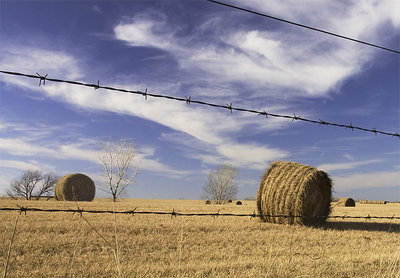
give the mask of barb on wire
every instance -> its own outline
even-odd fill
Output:
[[[100,88],[100,82],[98,79],[97,85],[94,86],[94,88],[95,90]]]
[[[45,85],[46,77],[47,79],[48,74],[44,75],[46,76],[41,76],[40,74],[36,72],[36,75],[40,78],[39,83],[39,88],[41,85],[43,80],[43,85]]]
[[[51,213],[56,212],[73,213],[77,213],[81,215],[85,212],[86,213],[101,214],[128,214],[135,215],[133,214],[152,215],[170,215],[171,217],[184,216],[192,216],[231,217],[248,217],[252,218],[259,217],[284,218],[304,218],[307,216],[301,215],[282,215],[262,214],[258,214],[254,211],[253,213],[221,213],[219,209],[216,213],[190,213],[178,212],[174,209],[172,211],[137,211],[137,207],[136,209],[124,211],[104,210],[87,210],[79,208],[75,209],[54,209],[32,208],[25,207],[16,205],[18,207],[4,207],[0,208],[0,211],[19,211],[20,213],[24,212],[26,214],[27,211],[38,212],[49,212]],[[313,216],[312,218],[350,219],[364,219],[368,220],[375,219],[400,220],[400,216],[372,216],[368,214],[367,216],[350,216],[346,214],[344,215],[329,215]]]
[[[143,97],[144,95],[145,100],[147,100],[147,89],[146,87],[145,92],[142,93]]]
[[[19,207],[20,215],[23,213],[26,215],[26,213],[28,209],[28,207],[25,207],[17,205]]]
[[[335,123],[319,120],[306,119],[293,113],[293,115],[287,115],[271,113],[265,111],[259,111],[252,109],[237,107],[233,107],[232,103],[224,105],[214,103],[191,99],[191,97],[184,97],[184,98],[167,95],[148,93],[146,87],[145,91],[130,90],[105,86],[101,86],[99,83],[95,84],[87,83],[76,81],[48,78],[47,75],[42,76],[37,73],[37,75],[33,75],[17,72],[13,72],[0,70],[0,73],[31,78],[40,79],[39,87],[43,79],[43,85],[46,80],[47,81],[65,83],[81,86],[90,87],[97,89],[103,89],[117,92],[141,95],[145,97],[146,101],[148,97],[161,98],[193,104],[203,105],[223,109],[227,109],[231,112],[236,111],[251,113],[268,117],[282,118],[306,122],[320,125],[340,127],[342,128],[354,130],[355,129],[361,131],[384,135],[400,138],[400,134],[397,132],[389,132],[377,130],[376,128],[370,129],[362,127],[350,125]]]

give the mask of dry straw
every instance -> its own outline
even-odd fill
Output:
[[[369,200],[360,200],[360,203],[363,204],[385,204],[388,202],[386,201]]]
[[[342,198],[338,201],[337,206],[351,207],[355,207],[356,205],[354,199],[350,198]]]
[[[55,199],[61,201],[65,200],[66,201],[93,201],[95,194],[95,186],[93,180],[89,177],[83,174],[79,173],[75,173],[64,176],[58,180],[55,190]]]
[[[310,166],[292,162],[278,161],[271,163],[263,176],[258,189],[257,198],[257,205],[258,211],[262,220],[273,223],[310,225],[324,223],[330,212],[331,190],[332,185],[331,180],[326,173]],[[283,215],[281,217],[271,217],[271,216]]]

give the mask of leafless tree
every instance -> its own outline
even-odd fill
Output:
[[[238,191],[238,187],[235,181],[237,174],[237,170],[230,165],[224,164],[226,165],[219,165],[215,171],[210,171],[207,184],[203,188],[205,195],[206,199],[213,200],[217,204],[221,204],[225,202],[230,199],[234,199]]]
[[[30,200],[35,197],[37,200],[42,196],[48,196],[54,194],[54,188],[56,183],[59,178],[58,176],[52,173],[47,173],[45,174],[38,170],[28,170],[23,173],[21,177],[13,180],[10,183],[10,188],[6,191],[9,196],[14,198],[21,197],[25,198],[26,200]]]
[[[111,194],[113,202],[121,195],[130,184],[134,183],[139,170],[138,166],[135,164],[134,159],[137,153],[135,146],[133,143],[124,138],[114,143],[111,138],[101,143],[101,148],[98,154],[99,159],[103,167],[103,171],[106,179],[106,183],[104,189],[107,193]]]
[[[53,173],[46,173],[42,175],[42,180],[37,192],[35,195],[37,200],[42,196],[45,196],[54,195],[54,189],[57,182],[57,181],[61,178]]]

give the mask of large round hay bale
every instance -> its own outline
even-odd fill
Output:
[[[337,205],[340,206],[351,207],[355,207],[356,205],[354,199],[350,198],[342,198],[338,201]]]
[[[75,173],[64,176],[57,181],[55,189],[55,200],[76,201],[93,201],[95,194],[95,185],[92,179],[86,175],[79,173]]]
[[[332,182],[328,175],[324,172],[310,166],[292,162],[279,161],[272,162],[262,177],[257,194],[257,204],[258,212],[262,220],[273,223],[292,224],[301,224],[305,225],[320,224],[324,222],[330,213],[330,206]]]

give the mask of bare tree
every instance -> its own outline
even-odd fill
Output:
[[[217,204],[221,204],[230,199],[234,199],[238,191],[238,187],[235,180],[237,173],[236,169],[229,165],[225,164],[226,165],[219,165],[215,171],[210,171],[207,184],[203,188],[205,195],[207,199],[212,200]]]
[[[56,183],[59,178],[58,176],[52,173],[48,173],[44,174],[38,170],[28,170],[23,173],[21,177],[13,180],[10,183],[10,187],[7,191],[7,194],[11,197],[15,198],[19,197],[23,197],[27,200],[31,200],[34,196],[38,200],[42,196],[48,196],[54,194],[54,188]]]
[[[60,176],[58,176],[53,173],[47,173],[42,175],[42,180],[37,192],[35,195],[37,200],[42,196],[47,196],[54,195],[54,189],[57,182],[60,178]]]
[[[137,166],[134,162],[134,158],[137,153],[134,144],[124,138],[114,143],[111,138],[110,139],[101,143],[101,148],[98,154],[99,159],[103,167],[104,174],[106,179],[106,183],[104,187],[107,193],[111,194],[113,202],[121,195],[130,184],[134,183],[139,170]]]

